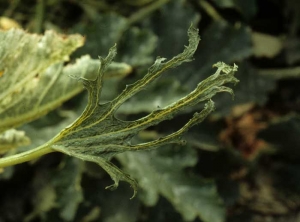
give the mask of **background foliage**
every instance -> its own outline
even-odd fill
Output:
[[[112,183],[108,175],[98,166],[56,153],[48,155],[34,162],[5,169],[0,175],[0,221],[102,221],[106,222],[157,221],[203,221],[207,222],[264,221],[300,221],[300,176],[299,172],[300,146],[299,93],[300,59],[299,46],[300,6],[297,0],[209,0],[138,0],[106,1],[86,0],[60,1],[56,0],[24,1],[0,1],[0,28],[5,29],[16,25],[31,32],[41,33],[49,29],[66,34],[78,33],[86,37],[85,44],[72,54],[70,64],[90,63],[89,68],[95,70],[97,55],[104,56],[115,42],[118,46],[117,62],[126,63],[132,67],[131,72],[124,78],[108,79],[105,83],[101,101],[108,101],[120,93],[126,84],[132,83],[144,75],[157,56],[171,58],[182,51],[182,46],[187,44],[187,30],[192,21],[200,30],[201,40],[194,61],[172,70],[150,87],[136,95],[119,108],[118,117],[124,120],[135,120],[160,107],[166,106],[194,89],[196,84],[212,73],[211,65],[220,61],[240,66],[237,76],[241,83],[234,87],[235,100],[226,94],[215,97],[216,110],[205,122],[192,128],[186,136],[187,144],[183,146],[171,145],[152,151],[120,154],[112,161],[138,180],[139,188],[137,199],[129,200],[133,192],[127,184],[121,184],[117,190],[111,192],[103,189]],[[21,127],[31,141],[30,145],[19,148],[25,150],[42,144],[79,116],[86,103],[86,93],[81,93],[45,116]],[[194,107],[183,112],[173,120],[166,121],[141,133],[135,139],[137,143],[154,139],[180,128],[199,107]],[[90,55],[75,63],[76,58],[86,54]]]

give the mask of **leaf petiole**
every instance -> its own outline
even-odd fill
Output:
[[[51,148],[48,143],[47,143],[38,147],[21,153],[6,157],[2,158],[0,158],[0,168],[2,168],[18,164],[30,161],[40,157],[46,154],[53,152],[57,152],[57,151]]]

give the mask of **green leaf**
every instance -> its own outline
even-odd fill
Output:
[[[64,38],[48,31],[44,36],[40,36],[32,35],[20,32],[19,34],[22,39],[18,48],[10,50],[9,47],[3,49],[8,51],[2,57],[3,61],[2,66],[5,72],[0,79],[0,84],[4,84],[10,86],[4,91],[0,91],[0,95],[3,99],[0,105],[0,132],[23,124],[30,121],[38,118],[61,105],[64,102],[83,90],[82,85],[68,77],[74,75],[89,78],[93,78],[98,69],[98,60],[93,60],[88,56],[84,56],[77,60],[76,63],[64,66],[63,62],[58,62],[65,58],[56,55],[56,47],[60,46],[59,52],[66,57],[70,53],[81,44],[83,39],[77,35]],[[116,77],[120,78],[131,72],[131,67],[123,63],[113,63],[106,72],[106,77]],[[15,60],[9,58],[16,53],[15,50],[22,50],[22,44],[28,44],[32,47],[29,52],[24,49],[23,53],[16,57]],[[25,56],[28,53],[32,53],[31,60],[34,65],[36,62],[37,67],[25,65],[29,62]],[[6,33],[12,44],[19,45],[15,43],[16,39],[10,37],[11,33]],[[17,67],[28,67],[28,69],[22,69]],[[43,48],[43,44],[47,44],[47,48]],[[16,79],[15,83],[11,79]],[[18,80],[23,78],[24,81]]]
[[[156,36],[150,30],[144,29],[140,29],[136,27],[132,27],[125,32],[120,42],[120,46],[118,48],[118,60],[129,64],[134,67],[142,66],[151,64],[153,60],[152,54],[156,47],[158,40]]]
[[[268,93],[275,88],[275,80],[270,77],[266,76],[260,75],[257,69],[247,62],[242,62],[244,63],[239,64],[239,78],[240,82],[235,89],[235,99],[233,100],[223,95],[219,95],[216,101],[217,105],[216,104],[217,111],[213,114],[216,116],[226,116],[232,111],[232,107],[238,105],[252,103],[262,106],[267,102],[268,97]]]
[[[251,37],[249,29],[245,26],[240,26],[234,27],[227,23],[222,21],[212,23],[205,31],[201,37],[204,43],[199,45],[199,48],[194,56],[197,62],[176,69],[170,72],[152,87],[149,87],[149,92],[143,91],[129,100],[121,106],[119,111],[124,114],[132,114],[144,112],[151,112],[159,107],[164,107],[173,102],[179,99],[195,87],[195,85],[210,75],[211,65],[219,61],[230,63],[238,62],[248,57],[252,54]],[[239,94],[236,100],[233,102],[228,95],[224,95],[216,97],[216,110],[218,114],[224,116],[231,108],[233,104],[238,103],[251,102],[253,97],[261,104],[264,102],[268,92],[274,85],[274,81],[270,81],[266,78],[258,76],[252,79],[251,73],[257,71],[250,66],[248,70],[245,68],[237,74],[246,80],[242,81],[243,87],[238,85]],[[159,26],[158,34],[159,38],[159,45],[167,52],[176,49],[178,44],[185,41],[181,34],[183,27],[187,25],[181,23],[174,29],[170,28],[168,33],[165,32],[165,28]],[[257,91],[261,92],[260,96],[264,96],[264,100],[260,101]],[[187,9],[179,12],[185,15],[190,11]],[[164,18],[168,15],[172,17],[168,9],[164,11],[166,14]],[[173,27],[170,22],[165,25],[167,27]],[[196,105],[190,109],[200,109]],[[150,98],[145,101],[145,97]],[[180,35],[176,35],[179,31]],[[239,98],[243,96],[246,98]]]
[[[56,203],[59,208],[60,213],[60,217],[67,221],[73,221],[77,211],[78,206],[83,200],[83,196],[81,186],[80,186],[83,169],[83,162],[73,158],[66,158],[63,164],[61,169],[53,175],[51,182],[56,191],[57,197]]]
[[[184,52],[176,56],[172,59],[164,63],[165,59],[159,58],[155,61],[154,65],[150,67],[147,74],[140,80],[126,87],[120,95],[110,102],[103,104],[98,103],[102,86],[102,76],[116,54],[116,48],[112,47],[106,59],[100,58],[101,66],[99,74],[95,80],[80,79],[88,90],[89,96],[88,104],[85,110],[79,118],[70,126],[65,129],[47,144],[53,149],[84,160],[98,163],[104,169],[110,174],[115,183],[107,188],[116,188],[120,180],[126,181],[130,183],[136,192],[136,183],[129,175],[125,174],[112,164],[108,160],[116,154],[126,151],[131,151],[150,149],[169,143],[182,143],[181,137],[189,128],[203,120],[214,108],[213,102],[209,99],[217,93],[226,91],[232,93],[232,89],[222,86],[226,83],[231,82],[237,83],[237,79],[233,76],[238,67],[231,67],[223,63],[218,63],[215,65],[218,69],[216,73],[200,83],[197,88],[185,97],[163,109],[159,109],[142,118],[135,121],[124,122],[115,118],[114,114],[119,107],[129,98],[144,88],[151,82],[158,78],[163,71],[173,68],[184,62],[190,61],[197,47],[199,40],[198,32],[195,28],[191,27],[188,33],[190,38],[189,45],[185,48]],[[203,101],[208,101],[204,109],[199,113],[195,113],[192,119],[179,130],[169,135],[147,143],[135,144],[130,143],[131,138],[140,131],[157,124],[162,121],[171,118],[182,109],[196,104]]]
[[[0,53],[0,85],[5,86],[0,88],[0,117],[1,121],[0,126],[0,132],[20,125],[31,120],[39,117],[44,114],[52,108],[53,104],[49,104],[47,98],[45,102],[46,96],[53,96],[62,95],[57,88],[55,95],[49,95],[48,91],[57,79],[56,73],[51,73],[41,74],[51,65],[63,61],[67,61],[70,53],[83,44],[84,37],[77,35],[65,36],[59,35],[52,31],[48,31],[42,36],[29,34],[21,30],[13,29],[9,31],[0,31],[0,40],[1,44]],[[42,89],[36,88],[41,86],[41,81],[48,84],[42,85]]]
[[[187,174],[183,168],[194,166],[197,162],[197,156],[196,151],[188,147],[165,146],[163,149],[156,150],[151,152],[125,153],[118,156],[117,157],[128,172],[133,176],[138,179],[139,185],[142,189],[141,196],[144,202],[148,205],[152,206],[156,204],[158,199],[158,196],[161,195],[170,201],[176,210],[181,214],[185,221],[192,221],[197,217],[206,222],[219,222],[224,221],[225,215],[225,210],[221,200],[218,195],[214,182],[201,179],[195,176]]]
[[[170,143],[183,143],[182,136],[188,129],[204,120],[206,116],[214,110],[214,104],[211,98],[216,94],[220,92],[228,92],[233,94],[233,90],[223,84],[239,82],[233,75],[237,70],[237,65],[229,66],[221,62],[214,65],[217,69],[216,73],[199,83],[197,87],[189,94],[177,101],[162,109],[156,110],[144,117],[134,121],[122,121],[114,117],[115,112],[126,100],[134,95],[155,80],[165,71],[178,66],[183,63],[191,61],[200,39],[198,35],[198,30],[192,27],[188,30],[189,40],[189,44],[182,53],[164,63],[165,58],[158,58],[155,62],[149,69],[147,74],[141,79],[126,87],[121,94],[111,101],[103,104],[99,103],[100,94],[102,89],[103,77],[105,72],[111,63],[116,54],[116,46],[112,47],[106,58],[100,58],[101,64],[98,75],[95,80],[89,80],[81,77],[80,80],[88,91],[88,102],[87,106],[80,117],[72,124],[64,129],[50,141],[41,146],[22,154],[10,157],[0,159],[0,167],[8,166],[13,163],[20,163],[50,152],[57,151],[88,161],[94,162],[100,165],[103,169],[107,171],[115,183],[107,188],[116,189],[120,180],[130,182],[136,194],[137,185],[135,181],[128,175],[124,173],[109,161],[114,155],[122,152],[129,151],[149,150]],[[200,112],[195,114],[182,128],[175,132],[155,140],[146,143],[132,144],[130,139],[139,132],[149,127],[171,118],[185,108],[196,105],[201,102],[206,102],[204,109]]]

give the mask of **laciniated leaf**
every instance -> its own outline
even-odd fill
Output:
[[[158,107],[164,107],[170,103],[177,100],[194,88],[196,84],[210,75],[211,65],[219,61],[223,61],[226,63],[232,63],[240,61],[248,57],[252,54],[252,43],[250,30],[245,26],[234,27],[227,23],[222,21],[212,23],[205,31],[201,37],[205,44],[200,44],[199,49],[194,55],[196,62],[177,69],[169,73],[170,75],[163,76],[161,81],[156,83],[154,87],[149,87],[149,92],[142,91],[137,95],[129,100],[120,108],[120,112],[125,114],[147,112],[151,112]],[[244,87],[239,86],[238,90],[242,91],[240,94],[247,96],[233,102],[228,95],[216,98],[216,110],[219,115],[227,115],[233,104],[239,104],[242,99],[243,102],[251,102],[250,98],[255,97],[259,104],[263,103],[257,98],[256,87],[260,87],[257,90],[261,92],[264,97],[267,96],[268,91],[273,85],[272,81],[268,83],[266,79],[258,76],[254,78],[247,74],[253,71],[252,66],[246,73],[242,72],[238,75],[245,75],[246,81],[242,81],[249,88],[253,87],[256,91],[251,91],[247,90],[247,94],[244,94]],[[168,33],[165,32],[165,28],[159,26],[158,33],[159,39],[158,44],[168,53],[170,49],[174,50],[180,42],[185,40],[180,34],[178,37],[177,33],[182,31],[184,24],[180,23],[175,29],[170,28]],[[164,25],[167,27],[173,27],[170,20],[165,20],[170,22]],[[173,18],[172,14],[165,14],[162,20],[168,15]],[[144,97],[152,98],[146,101]],[[170,13],[169,9],[164,11]],[[195,106],[190,109],[199,108]],[[187,14],[188,10],[183,14]],[[247,80],[251,79],[251,83]]]
[[[37,84],[41,81],[42,73],[51,65],[61,61],[67,61],[70,53],[83,44],[84,38],[78,35],[65,36],[59,35],[52,31],[48,31],[42,36],[33,34],[29,34],[24,31],[16,29],[5,31],[0,31],[0,40],[1,44],[0,53],[0,85],[3,87],[0,87],[0,117],[1,121],[0,126],[0,133],[6,130],[22,124],[40,116],[50,109],[51,106],[39,107],[52,84],[57,80],[52,72],[51,80],[47,85],[43,85],[44,91],[36,91]],[[33,93],[41,95],[39,98],[31,94]],[[47,81],[50,81],[48,76]]]
[[[183,97],[187,92],[187,88],[182,85],[180,81],[173,78],[163,78],[158,82],[154,82],[156,83],[149,87],[147,91],[144,90],[140,92],[135,96],[131,98],[126,102],[122,105],[118,111],[123,114],[136,114],[146,112],[150,112],[159,108],[163,108],[176,101]],[[143,99],[147,97],[147,100]]]
[[[254,103],[261,106],[265,104],[268,98],[268,94],[271,90],[275,88],[275,80],[269,77],[258,74],[258,70],[249,63],[244,62],[241,64],[239,64],[239,78],[240,82],[235,89],[235,99],[233,100],[223,95],[219,95],[216,101],[217,105],[216,104],[217,111],[214,115],[224,116],[229,114],[232,110],[233,106],[235,106],[250,103]]]
[[[157,204],[158,196],[161,195],[167,199],[182,216],[185,221],[192,221],[197,217],[206,222],[219,222],[224,221],[225,215],[225,210],[221,200],[218,196],[216,186],[214,182],[201,179],[195,176],[189,175],[184,171],[184,167],[193,167],[197,162],[197,156],[196,151],[188,147],[167,146],[161,149],[149,152],[142,152],[134,153],[130,152],[119,155],[117,157],[125,167],[126,171],[139,180],[139,185],[142,189],[141,196],[142,200],[148,205],[152,206]]]
[[[191,27],[188,32],[190,38],[189,44],[183,52],[165,63],[163,58],[158,58],[155,62],[149,69],[147,74],[140,80],[126,87],[120,95],[113,100],[104,104],[99,103],[99,99],[102,86],[103,75],[116,53],[116,48],[112,47],[106,59],[101,58],[101,67],[98,75],[95,80],[80,79],[88,90],[89,96],[88,105],[80,117],[72,124],[47,143],[46,146],[53,149],[84,160],[98,163],[101,167],[109,173],[115,183],[107,188],[115,189],[118,185],[120,179],[130,183],[136,192],[136,183],[129,175],[125,174],[112,164],[109,159],[116,154],[126,151],[132,151],[152,149],[165,144],[174,143],[182,143],[182,136],[189,128],[203,120],[214,108],[214,103],[210,100],[217,92],[228,92],[233,93],[231,89],[222,85],[232,82],[236,84],[237,80],[234,76],[237,66],[232,67],[220,62],[214,65],[218,68],[216,73],[200,83],[198,85],[195,90],[186,96],[163,109],[159,109],[142,118],[135,121],[121,121],[114,117],[114,113],[126,100],[145,87],[160,76],[162,72],[178,66],[184,62],[190,61],[197,47],[199,40],[198,32],[195,28]],[[203,110],[199,113],[195,113],[191,120],[179,130],[171,134],[150,142],[139,144],[130,144],[131,138],[139,132],[164,120],[170,119],[184,108],[195,105],[204,101],[208,101]]]
[[[95,80],[89,80],[81,77],[80,80],[88,91],[88,104],[81,116],[52,139],[43,145],[25,154],[19,154],[26,159],[30,154],[39,155],[55,151],[57,151],[88,161],[95,162],[108,172],[115,183],[107,188],[116,189],[120,180],[126,181],[130,183],[136,192],[137,184],[129,175],[125,174],[110,162],[110,158],[116,154],[127,151],[134,151],[154,149],[162,145],[173,143],[184,143],[182,136],[188,129],[204,120],[206,116],[214,110],[214,104],[211,98],[216,94],[220,92],[228,92],[233,94],[232,89],[223,85],[227,83],[236,83],[239,81],[233,76],[237,69],[237,65],[229,66],[222,62],[219,62],[213,66],[217,68],[216,73],[199,83],[193,91],[184,97],[164,108],[156,110],[144,117],[134,121],[122,121],[114,117],[116,110],[128,99],[155,80],[165,71],[174,68],[183,63],[191,61],[200,39],[198,35],[198,30],[192,27],[188,30],[189,40],[189,44],[182,53],[164,63],[165,58],[158,58],[153,65],[149,68],[148,72],[143,78],[128,86],[113,100],[103,104],[99,103],[100,94],[102,89],[103,77],[105,72],[112,61],[116,54],[116,46],[112,47],[106,59],[100,57],[101,65],[98,74]],[[198,113],[194,113],[193,117],[180,129],[175,132],[150,142],[133,144],[131,142],[131,138],[141,131],[149,127],[171,118],[185,108],[196,105],[201,102],[206,102],[203,110]],[[1,159],[2,167],[7,166],[11,161],[10,157]],[[19,160],[19,155],[12,158]]]
[[[117,14],[110,13],[112,14],[100,14],[93,20],[89,26],[78,24],[73,31],[83,33],[86,37],[86,44],[81,48],[75,52],[76,55],[87,54],[91,55],[93,57],[102,56],[106,55],[104,53],[108,51],[110,46],[116,43],[118,44],[118,53],[117,60],[127,63],[134,67],[138,66],[151,64],[153,60],[152,55],[157,43],[157,37],[150,31],[146,29],[142,29],[135,27],[129,27],[127,19]],[[187,25],[184,29],[183,34],[186,36]],[[105,35],[102,33],[108,33]],[[104,25],[99,25],[100,24],[106,24]]]

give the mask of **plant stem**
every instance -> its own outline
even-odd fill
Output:
[[[206,12],[209,16],[211,16],[212,19],[216,21],[224,20],[223,18],[212,5],[208,2],[204,0],[199,0],[198,3]]]
[[[41,33],[43,29],[44,16],[45,12],[45,0],[38,0],[37,3],[36,7],[35,24],[35,32],[37,33]]]
[[[44,155],[55,151],[46,143],[38,147],[25,152],[2,158],[0,158],[0,168],[2,168],[18,164],[22,163],[35,159]]]

